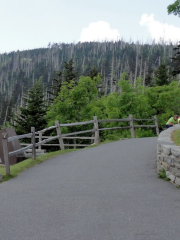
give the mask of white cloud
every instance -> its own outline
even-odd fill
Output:
[[[154,20],[154,16],[153,14],[147,15],[149,14],[143,14],[139,23],[142,27],[143,26],[147,27],[148,30],[151,35],[152,39],[155,39],[156,41],[160,41],[158,40],[162,39],[167,42],[170,40],[173,42],[176,42],[180,40],[180,28],[176,27],[172,25],[170,25],[166,23],[162,23],[158,21]]]
[[[83,28],[81,34],[80,40],[81,42],[90,41],[102,41],[107,40],[112,41],[110,40],[114,41],[118,39],[119,39],[120,34],[118,30],[117,29],[113,29],[111,28],[109,23],[104,21],[100,21],[96,22],[90,23],[88,27],[87,28]]]

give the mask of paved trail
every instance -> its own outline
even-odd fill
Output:
[[[155,169],[156,153],[156,146],[157,138],[146,138],[144,139],[133,139],[110,143],[93,148],[85,149],[67,154],[47,161],[22,173],[16,178],[4,183],[0,184],[0,239],[5,240],[170,240],[180,240],[180,190],[170,183],[157,178],[157,174]]]

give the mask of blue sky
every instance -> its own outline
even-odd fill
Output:
[[[0,0],[0,53],[13,51],[30,49],[47,46],[49,42],[63,42],[67,43],[80,41],[107,40],[126,39],[128,42],[130,38],[135,41],[139,40],[145,42],[151,39],[158,39],[162,36],[166,41],[170,40],[175,41],[180,40],[180,18],[167,14],[167,6],[175,0],[153,0],[149,1],[145,0],[105,0],[101,1],[95,0],[24,0]]]

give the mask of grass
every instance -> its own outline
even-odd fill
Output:
[[[171,136],[172,141],[178,146],[180,146],[180,129],[179,129],[175,131],[174,131]]]
[[[4,176],[1,182],[3,182],[15,177],[21,173],[22,171],[26,170],[26,169],[41,163],[51,158],[64,154],[69,152],[76,151],[76,149],[68,149],[66,150],[60,150],[55,152],[51,152],[40,156],[36,157],[36,160],[30,159],[28,159],[14,165],[10,166],[10,171],[11,175],[6,175],[5,168],[4,166],[0,166],[0,175]]]

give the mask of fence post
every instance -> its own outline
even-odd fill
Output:
[[[94,125],[95,135],[95,139],[94,143],[96,144],[100,144],[99,131],[98,121],[97,116],[95,116],[93,117],[94,121]]]
[[[31,127],[31,134],[32,132],[31,140],[31,144],[33,144],[32,151],[32,159],[34,159],[35,161],[36,157],[36,149],[35,142],[36,144],[35,139],[35,127]]]
[[[73,139],[74,149],[76,149],[76,139]],[[75,136],[76,136],[76,135],[75,134]]]
[[[57,134],[59,137],[59,141],[60,149],[63,150],[64,150],[64,144],[61,132],[59,121],[55,121],[55,123]]]
[[[42,140],[42,133],[40,131],[39,136],[39,142],[43,141]],[[41,145],[39,145],[38,148],[39,149],[41,150]]]
[[[2,133],[3,136],[2,141],[3,147],[4,159],[6,171],[6,175],[10,175],[10,169],[9,160],[8,145],[7,133]]]
[[[91,139],[91,144],[93,144],[93,140],[95,144],[95,142],[95,132],[93,132],[92,131],[92,136],[90,137],[94,138],[94,139]],[[95,127],[93,125],[93,131],[94,131]]]
[[[129,116],[130,120],[131,134],[131,138],[134,138],[135,136],[134,131],[134,127],[133,116],[131,113]]]
[[[154,117],[155,121],[156,131],[158,137],[159,133],[158,120],[156,114]]]

